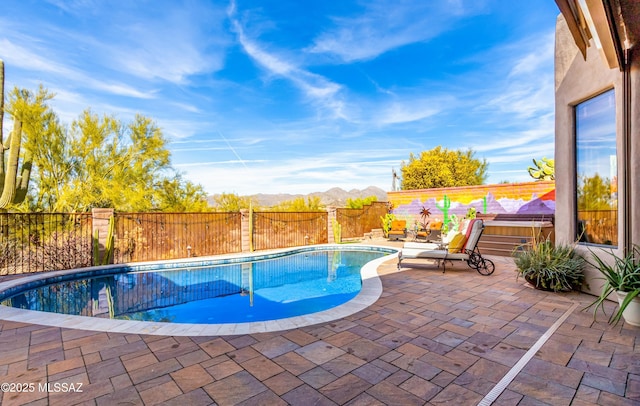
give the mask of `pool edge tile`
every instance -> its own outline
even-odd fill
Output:
[[[0,305],[0,319],[72,329],[125,333],[129,334],[199,336],[218,336],[248,334],[288,330],[327,322],[346,317],[365,309],[379,299],[382,293],[382,285],[377,272],[378,266],[398,255],[396,250],[390,249],[396,252],[370,261],[361,268],[362,287],[360,291],[353,299],[334,308],[315,313],[282,319],[247,323],[223,324],[166,323],[116,319],[91,318],[83,316],[67,315],[19,309]],[[323,244],[323,245],[276,250],[270,253],[232,254],[214,257],[202,257],[199,261],[205,261],[209,258],[214,258],[225,263],[234,263],[246,258],[269,258],[289,253],[333,249],[348,250],[347,247]],[[0,291],[36,283],[44,278],[66,277],[75,270],[54,271],[48,274],[30,275],[18,283],[19,279],[0,283]],[[360,245],[357,250],[381,250],[390,251],[389,247],[370,245]],[[183,259],[170,261],[168,263],[185,265],[192,262]],[[137,269],[143,269],[151,265],[148,263],[134,264]],[[104,271],[115,267],[111,266],[95,267],[96,271]],[[120,266],[134,266],[131,264],[121,264]]]

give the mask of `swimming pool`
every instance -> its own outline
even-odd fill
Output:
[[[327,321],[360,311],[378,299],[382,288],[375,270],[379,264],[397,251],[387,247],[341,246],[315,246],[250,255],[240,255],[202,259],[103,267],[93,269],[56,272],[46,276],[36,274],[20,284],[0,284],[0,318],[41,315],[43,311],[55,311],[62,314],[49,313],[42,324],[71,326],[73,320],[92,330],[140,332],[164,334],[185,330],[185,335],[204,334],[238,334],[244,332],[274,331]],[[96,316],[100,319],[79,316]]]

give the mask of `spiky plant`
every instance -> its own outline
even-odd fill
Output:
[[[622,257],[616,255],[612,252],[608,252],[611,256],[613,263],[605,260],[600,256],[592,252],[592,257],[594,262],[590,264],[600,272],[605,283],[599,296],[589,307],[595,306],[594,311],[594,319],[595,319],[598,308],[602,307],[604,312],[603,303],[612,292],[623,292],[627,293],[625,299],[621,302],[617,312],[613,313],[608,321],[611,323],[617,323],[632,300],[640,295],[640,246],[634,245],[632,250]]]
[[[534,167],[528,167],[528,171],[531,177],[537,180],[555,180],[555,166],[554,159],[544,157],[540,160],[533,159]]]
[[[539,289],[557,292],[574,290],[580,288],[584,279],[583,269],[585,264],[585,259],[575,251],[575,244],[555,244],[548,238],[542,239],[535,235],[530,244],[519,247],[513,253],[514,261],[517,268],[518,277],[522,277],[535,287]]]

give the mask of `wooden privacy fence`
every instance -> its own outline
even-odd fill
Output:
[[[253,249],[260,250],[282,248],[314,244],[322,244],[328,242],[328,234],[327,230],[328,216],[328,212],[253,212],[252,234],[253,236]]]
[[[214,255],[241,252],[241,213],[210,213],[115,213],[114,248],[114,263],[120,263],[174,259],[198,256]]]
[[[90,213],[0,213],[0,275],[6,275],[67,269],[93,265],[92,222]]]
[[[383,218],[388,211],[388,202],[374,202],[370,205],[366,205],[361,209],[336,208],[336,220],[341,226],[342,238],[348,239],[351,238],[359,238],[375,229],[380,229],[382,226],[381,216]]]

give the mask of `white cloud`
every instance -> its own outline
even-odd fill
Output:
[[[187,172],[191,180],[204,184],[208,192],[233,191],[241,193],[326,190],[331,187],[390,186],[392,169],[412,153],[436,147],[472,149],[490,161],[491,174],[509,174],[516,165],[553,152],[553,39],[547,33],[504,45],[523,30],[499,18],[504,38],[474,38],[468,43],[473,51],[458,49],[468,44],[441,42],[443,33],[468,38],[469,28],[492,18],[488,13],[481,21],[466,17],[484,12],[485,0],[362,0],[320,7],[342,13],[339,17],[305,14],[305,7],[270,6],[250,1],[252,9],[237,10],[232,0],[226,12],[218,1],[194,0],[183,2],[133,2],[107,3],[97,0],[47,0],[58,9],[44,3],[37,10],[17,0],[8,0],[23,18],[0,21],[0,54],[13,69],[8,78],[26,88],[40,81],[57,96],[52,103],[63,121],[70,122],[89,105],[96,114],[113,114],[125,122],[138,113],[154,118],[167,137],[175,166]],[[415,64],[407,67],[405,56],[426,46],[399,48],[423,42],[432,50],[450,56],[446,61],[415,53]],[[301,21],[310,22],[302,36],[299,31]],[[529,16],[519,14],[512,17],[529,20]]]
[[[274,52],[269,52],[258,44],[258,42],[248,37],[242,25],[235,15],[236,10],[234,1],[227,10],[239,42],[248,55],[271,74],[277,75],[291,82],[310,100],[324,110],[331,112],[333,118],[349,119],[345,115],[344,105],[339,96],[341,86],[320,75],[305,70],[296,65],[293,60],[287,60],[283,55],[278,55]]]
[[[363,3],[365,9],[352,18],[338,17],[333,19],[334,27],[318,36],[315,40],[313,45],[306,50],[311,53],[337,56],[341,61],[349,62],[372,59],[386,52],[409,44],[431,40],[443,32],[448,30],[455,26],[457,20],[484,7],[483,1],[467,2],[459,0],[438,2],[428,1],[417,2],[397,0],[374,0]]]
[[[401,102],[395,101],[386,106],[383,106],[382,110],[372,117],[378,125],[387,125],[419,121],[435,115],[441,111],[438,101],[434,100],[414,99],[416,100],[405,100]]]
[[[46,2],[51,4],[70,14],[79,14],[83,12],[87,12],[94,8],[98,6],[99,1],[93,0],[45,0]]]
[[[505,48],[503,52],[516,54],[516,59],[509,61],[509,66],[513,66],[498,93],[494,98],[488,101],[487,106],[498,109],[502,113],[515,115],[517,119],[530,118],[547,114],[552,114],[554,110],[554,80],[553,76],[554,46],[553,36],[544,34],[534,38],[530,38]],[[522,55],[522,50],[528,51]]]
[[[5,37],[0,40],[0,47],[6,65],[10,65],[32,71],[51,73],[62,76],[72,76],[78,73],[78,72],[62,64],[57,63],[55,60],[43,54],[33,52],[21,46],[14,43]],[[37,40],[29,38],[27,41],[37,43]]]
[[[208,32],[202,27],[198,27],[198,23],[203,24],[202,19],[181,10],[173,9],[171,17],[158,21],[150,21],[142,27],[132,23],[123,30],[127,32],[127,37],[132,38],[130,42],[114,44],[100,44],[113,62],[113,66],[123,72],[147,80],[153,80],[158,79],[178,84],[185,84],[190,76],[199,73],[216,71],[222,68],[224,64],[224,52],[226,46],[223,33]],[[215,44],[211,38],[223,38]],[[220,25],[221,21],[214,21],[210,23]]]
[[[54,57],[48,56],[44,53],[41,55],[13,43],[6,38],[0,40],[0,49],[6,52],[5,61],[5,65],[10,65],[35,72],[52,74],[59,78],[63,78],[68,82],[72,83],[79,88],[87,88],[100,91],[111,94],[143,99],[149,99],[154,97],[154,93],[144,92],[122,83],[105,81],[104,79],[99,79],[92,77],[77,69],[67,66],[56,61]]]
[[[555,43],[555,33],[547,33],[535,37],[526,39],[523,43],[517,44],[517,49],[532,50],[521,57],[515,63],[510,73],[510,76],[516,78],[524,76],[536,76],[542,71],[550,73],[549,67],[553,66]]]
[[[284,160],[244,160],[245,168],[239,160],[206,162],[175,165],[178,169],[188,174],[189,178],[203,185],[206,191],[211,194],[224,192],[242,194],[265,193],[308,193],[327,190],[332,187],[355,188],[365,188],[372,185],[372,178],[376,179],[373,185],[386,189],[391,183],[391,167],[397,164],[397,160],[389,155],[389,151],[382,149],[319,154]]]

